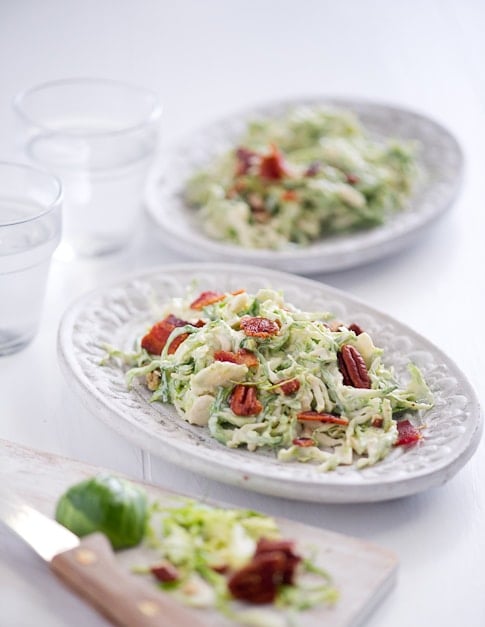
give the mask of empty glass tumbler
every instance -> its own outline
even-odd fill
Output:
[[[29,166],[0,162],[0,356],[15,352],[28,344],[35,334],[39,323],[46,284],[52,254],[59,242],[61,233],[61,184],[55,177]]]
[[[14,99],[14,108],[20,122],[22,149],[31,163],[38,164],[57,175],[62,180],[64,200],[64,218],[63,239],[59,250],[62,256],[69,258],[75,255],[94,256],[113,252],[125,246],[133,236],[140,221],[146,175],[157,147],[161,108],[155,95],[151,91],[115,81],[96,79],[70,79],[43,84],[25,91]]]

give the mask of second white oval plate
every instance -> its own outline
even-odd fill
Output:
[[[69,308],[62,320],[59,333],[59,353],[61,365],[68,379],[93,413],[133,443],[157,456],[214,479],[263,493],[307,501],[343,503],[386,500],[412,494],[443,483],[456,473],[472,455],[478,445],[481,431],[481,418],[477,400],[469,383],[454,363],[434,345],[399,322],[337,290],[312,280],[259,268],[205,264],[182,264],[135,276],[109,288],[100,289],[87,295]],[[424,417],[426,426],[423,439],[412,448],[396,447],[385,460],[370,468],[340,467],[331,473],[321,473],[312,465],[279,462],[273,452],[251,452],[241,449],[229,449],[212,438],[207,429],[191,425],[181,419],[170,405],[148,402],[150,394],[142,384],[127,390],[123,371],[115,364],[99,365],[105,354],[104,343],[130,351],[135,340],[158,319],[158,307],[174,296],[184,296],[186,287],[194,281],[200,289],[229,291],[245,287],[251,293],[263,287],[283,289],[286,300],[303,309],[330,311],[343,321],[358,323],[371,334],[377,345],[384,348],[385,363],[394,367],[398,376],[406,378],[406,365],[410,360],[420,367],[434,395],[435,405]]]
[[[463,165],[462,152],[455,138],[442,126],[428,117],[402,108],[377,103],[348,99],[314,98],[278,102],[248,110],[221,120],[200,130],[167,152],[166,158],[155,165],[149,178],[146,197],[149,213],[159,228],[158,233],[166,245],[189,259],[211,261],[224,261],[249,264],[300,273],[322,273],[339,270],[363,264],[399,251],[414,241],[418,233],[425,230],[452,205],[461,181]],[[280,116],[290,109],[300,105],[316,107],[332,106],[351,111],[356,114],[370,134],[378,138],[392,137],[405,140],[417,140],[420,144],[419,162],[424,174],[424,181],[420,183],[410,199],[408,208],[394,215],[381,226],[367,230],[320,240],[304,247],[290,245],[279,250],[251,249],[211,239],[203,233],[197,210],[188,206],[184,200],[184,185],[191,174],[202,168],[216,156],[234,147],[249,121],[254,119]]]

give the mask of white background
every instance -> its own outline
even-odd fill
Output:
[[[75,76],[111,77],[151,87],[165,104],[163,146],[203,124],[241,108],[281,97],[322,94],[365,97],[407,106],[436,117],[456,134],[466,153],[467,169],[461,196],[450,213],[410,249],[390,259],[348,271],[317,277],[361,298],[405,322],[440,346],[461,366],[483,401],[485,365],[483,335],[485,320],[484,283],[485,210],[484,113],[485,99],[485,4],[478,0],[336,1],[230,1],[0,0],[0,160],[14,158],[15,130],[10,104],[15,92],[42,81]],[[0,436],[23,444],[110,467],[188,493],[221,499],[373,540],[397,552],[401,561],[399,583],[367,622],[370,627],[451,626],[478,627],[485,625],[485,451],[483,443],[470,463],[446,485],[423,494],[393,502],[358,506],[318,506],[264,497],[210,481],[146,456],[110,431],[72,397],[59,372],[56,357],[56,331],[62,311],[79,294],[120,277],[130,271],[179,259],[163,250],[147,228],[128,251],[110,258],[66,264],[53,262],[40,331],[32,345],[19,354],[0,359]],[[18,556],[16,573],[0,555],[0,626],[65,625],[56,607],[57,602],[76,609],[79,625],[98,622],[60,591],[58,601],[41,597],[28,577],[30,554],[13,544]]]

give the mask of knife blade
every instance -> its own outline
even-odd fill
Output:
[[[123,571],[116,559],[108,539],[102,533],[96,533],[80,538],[55,521],[22,502],[14,495],[2,489],[0,493],[0,519],[12,530],[33,548],[35,552],[47,562],[54,573],[75,592],[115,624],[121,627],[173,627],[177,626],[206,627],[210,624],[203,620],[197,613],[182,606],[169,596],[143,580]]]

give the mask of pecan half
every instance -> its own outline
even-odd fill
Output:
[[[190,309],[201,310],[206,306],[213,304],[222,300],[226,297],[224,294],[213,291],[203,291],[190,305]]]
[[[351,331],[353,331],[357,335],[363,334],[363,329],[356,323],[352,323],[349,325],[337,320],[335,320],[325,324],[332,332],[339,332],[342,327],[346,328]]]
[[[180,574],[175,566],[168,562],[162,562],[162,563],[154,565],[150,567],[150,571],[156,578],[158,580],[162,582],[169,582],[176,581],[180,578]]]
[[[359,334],[363,333],[363,329],[356,323],[351,323],[348,327],[349,330],[354,332],[357,335],[361,335]]]
[[[338,416],[330,413],[324,412],[320,412],[309,410],[308,411],[304,411],[297,414],[297,419],[301,421],[309,421],[326,423],[330,423],[342,425],[347,425],[349,422],[348,418],[342,416]]]
[[[279,326],[275,321],[262,317],[245,317],[247,318],[242,318],[240,324],[241,328],[247,336],[265,338],[275,335],[279,333]]]
[[[326,324],[324,325],[328,327],[330,331],[335,332],[339,332],[341,327],[345,326],[344,323],[338,320],[335,320],[328,323],[324,323]]]
[[[231,393],[230,406],[233,413],[239,416],[250,416],[257,415],[262,411],[263,407],[257,397],[257,391],[255,387],[243,385],[236,385]]]
[[[228,351],[219,350],[214,353],[214,359],[217,361],[229,362],[239,364],[243,364],[249,367],[255,367],[259,365],[259,361],[256,355],[252,352],[248,350],[243,348],[236,353]]]
[[[284,381],[279,384],[279,388],[286,397],[297,392],[300,387],[300,383],[298,379],[289,379],[291,380]]]
[[[359,351],[353,346],[347,344],[342,347],[337,356],[339,369],[343,377],[343,384],[359,388],[371,388],[371,383],[365,363]]]

